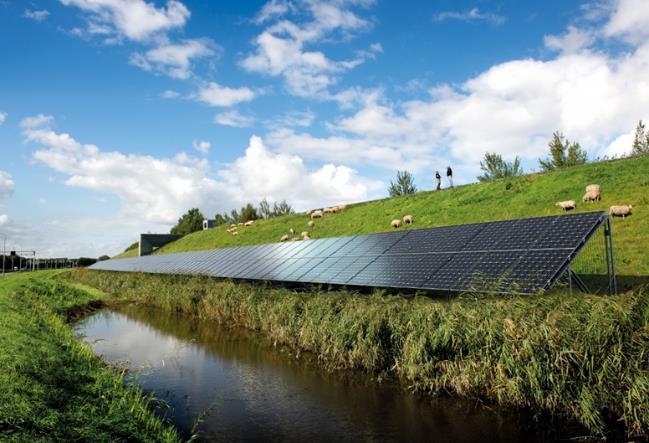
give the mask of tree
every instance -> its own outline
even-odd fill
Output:
[[[484,174],[477,177],[479,181],[483,182],[487,181],[491,181],[504,178],[509,178],[519,176],[523,174],[523,171],[520,165],[520,160],[518,156],[511,162],[507,162],[503,160],[502,156],[496,153],[492,153],[486,152],[484,158],[480,163],[480,167]]]
[[[259,204],[259,213],[262,219],[268,219],[272,217],[272,210],[268,201],[265,197]]]
[[[186,235],[190,233],[202,230],[204,217],[198,208],[192,208],[179,218],[178,223],[171,229],[170,233],[178,235]]]
[[[397,171],[396,182],[391,181],[388,190],[390,196],[393,197],[405,195],[410,194],[417,192],[417,189],[414,183],[414,179],[413,175],[409,172],[404,170],[405,171]]]
[[[222,215],[217,213],[215,216],[215,222],[217,226],[222,225],[227,223],[227,219]]]
[[[587,162],[587,153],[583,150],[578,142],[571,143],[561,132],[558,131],[553,133],[553,138],[548,144],[550,151],[550,157],[545,160],[540,159],[539,162],[542,170],[546,172],[561,168],[584,164]]]
[[[294,211],[292,207],[285,201],[287,200],[283,200],[278,204],[276,201],[273,205],[272,216],[275,217],[286,215],[294,214]]]
[[[98,257],[97,261],[105,261],[110,259],[111,258],[107,255],[100,255],[102,256]]]
[[[257,210],[251,203],[247,203],[246,206],[242,207],[239,213],[239,217],[238,222],[245,222],[253,220],[257,220],[259,217]]]
[[[649,155],[649,133],[645,133],[645,126],[642,120],[640,120],[637,126],[633,143],[632,148],[632,155],[638,156],[643,155]]]

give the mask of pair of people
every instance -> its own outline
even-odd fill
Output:
[[[447,166],[446,175],[449,182],[449,187],[453,187],[453,182],[452,180],[453,172],[450,166]],[[441,176],[438,170],[437,170],[435,175],[436,183],[436,190],[441,190]]]

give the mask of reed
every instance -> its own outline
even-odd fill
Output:
[[[595,434],[605,435],[615,423],[622,423],[628,435],[646,435],[649,427],[649,289],[644,287],[613,297],[556,292],[533,297],[468,294],[448,300],[438,300],[418,295],[409,299],[377,291],[370,295],[315,288],[306,292],[297,292],[271,286],[219,280],[201,276],[152,275],[78,270],[61,275],[63,279],[87,285],[106,292],[112,300],[135,302],[261,331],[276,343],[289,346],[297,353],[311,352],[328,368],[362,370],[379,377],[397,377],[410,389],[435,395],[449,394],[477,398],[506,407],[527,409],[575,420]]]

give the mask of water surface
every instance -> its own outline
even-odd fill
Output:
[[[208,411],[199,429],[202,440],[249,441],[482,441],[539,441],[544,439],[542,427],[519,414],[503,414],[467,401],[446,398],[433,400],[411,394],[395,382],[377,382],[367,375],[348,371],[326,372],[311,357],[303,355],[298,358],[284,347],[276,347],[258,334],[151,308],[128,306],[115,310],[100,311],[77,324],[76,329],[107,362],[125,365],[134,373],[139,373],[139,382],[145,390],[168,402],[170,409],[166,412],[183,434],[188,435],[195,419],[204,411]]]

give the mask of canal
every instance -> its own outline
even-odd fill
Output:
[[[296,356],[283,347],[275,346],[259,334],[146,307],[125,306],[118,309],[102,310],[84,319],[75,326],[76,333],[109,363],[127,367],[145,391],[154,393],[168,405],[161,413],[166,414],[184,435],[188,436],[197,417],[204,418],[199,426],[201,440],[252,441],[482,441],[541,441],[550,439],[548,428],[520,414],[502,413],[473,402],[449,398],[436,399],[412,394],[394,381],[376,381],[370,376],[349,371],[326,371],[309,355]]]

